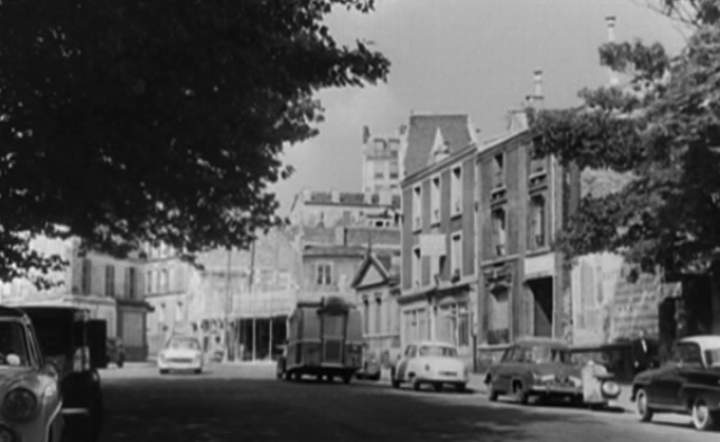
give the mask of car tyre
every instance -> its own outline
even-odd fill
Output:
[[[353,375],[347,374],[342,376],[343,383],[348,384],[351,382],[352,376]]]
[[[691,413],[693,424],[696,429],[702,431],[706,431],[715,427],[718,416],[712,412],[703,398],[698,398],[693,403]]]
[[[435,382],[434,384],[433,382],[433,387],[436,392],[441,392],[443,389],[443,384],[439,382]]]
[[[493,402],[497,401],[499,394],[497,390],[494,387],[492,382],[488,382],[488,400],[492,402]]]
[[[202,369],[200,368],[201,369],[196,369],[194,370],[194,374],[198,374],[196,375],[202,374]]]
[[[118,368],[122,368],[123,367],[125,358],[124,355],[120,355],[116,363]]]
[[[412,381],[412,386],[413,390],[418,391],[420,390],[420,386],[421,386],[419,381],[415,380]]]
[[[515,382],[513,385],[513,389],[514,397],[515,401],[522,405],[527,405],[529,401],[529,396],[525,390],[520,382]]]
[[[459,384],[455,384],[455,388],[456,392],[462,393],[466,391],[467,388],[465,383],[457,383]]]
[[[165,369],[160,369],[159,372],[160,375],[164,375],[169,373],[169,370]]]
[[[637,390],[635,395],[636,407],[636,413],[638,417],[641,422],[648,422],[652,419],[653,415],[653,410],[649,407],[647,393],[645,389],[641,388]]]

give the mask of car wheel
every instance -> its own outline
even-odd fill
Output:
[[[288,372],[289,371],[285,371],[284,370],[283,375],[285,381],[289,381],[292,380],[292,373]]]
[[[120,355],[122,356],[119,356],[117,361],[116,363],[118,368],[122,368],[124,364],[124,360],[125,360],[124,356]]]
[[[455,384],[455,389],[456,391],[461,393],[466,391],[466,384],[462,383],[457,383],[459,384]]]
[[[413,390],[418,391],[420,390],[420,386],[421,386],[419,381],[415,380],[413,380],[412,383]]]
[[[435,382],[437,383],[433,383],[433,387],[436,392],[441,392],[443,389],[443,384],[439,382]]]
[[[159,372],[159,374],[163,375],[168,374],[169,371],[166,369],[160,369]]]
[[[202,373],[202,369],[196,369],[195,368],[194,373],[199,375],[200,374]]]
[[[497,401],[499,394],[497,390],[494,387],[492,382],[488,382],[488,397],[489,401],[493,402]]]
[[[717,416],[712,412],[704,399],[698,398],[693,403],[691,412],[693,424],[697,430],[705,431],[714,428]]]
[[[347,374],[342,376],[342,379],[345,384],[349,384],[351,382],[352,376],[352,375]]]
[[[636,413],[640,421],[647,422],[651,420],[653,415],[653,410],[649,407],[647,393],[645,389],[641,388],[636,392]]]
[[[515,382],[513,385],[513,392],[515,401],[523,405],[528,404],[529,398],[527,393],[520,382]]]

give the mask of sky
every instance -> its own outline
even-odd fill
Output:
[[[608,71],[599,65],[598,47],[607,40],[606,15],[616,15],[616,37],[618,41],[641,39],[646,42],[660,41],[672,55],[684,46],[686,36],[676,24],[646,7],[646,3],[660,0],[376,0],[375,11],[369,14],[336,10],[327,18],[328,28],[339,43],[352,44],[357,38],[372,41],[375,48],[389,58],[391,65],[387,82],[361,88],[325,89],[316,94],[325,109],[325,121],[318,126],[319,135],[305,142],[289,146],[282,156],[282,161],[295,167],[295,174],[272,187],[281,205],[279,213],[286,214],[296,193],[302,189],[352,191],[361,192],[362,127],[368,125],[372,134],[391,134],[413,114],[446,113],[468,114],[480,132],[479,139],[491,138],[504,130],[507,111],[520,106],[533,87],[532,71],[539,68],[543,70],[543,88],[546,108],[560,108],[578,104],[577,92],[584,87],[595,87],[608,83]]]

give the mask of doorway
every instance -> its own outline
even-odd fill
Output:
[[[528,281],[528,285],[531,293],[532,307],[531,316],[532,314],[532,332],[534,336],[538,336],[551,337],[553,333],[553,277],[545,277]]]

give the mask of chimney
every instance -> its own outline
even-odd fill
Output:
[[[401,124],[398,129],[398,132],[400,136],[406,135],[405,134],[407,130],[407,125],[405,124]]]
[[[607,37],[608,43],[615,43],[615,34],[616,16],[608,16],[605,18],[607,27]],[[609,74],[609,82],[610,86],[614,86],[618,85],[619,81],[617,74],[612,68],[608,68]]]
[[[535,107],[541,107],[544,100],[543,85],[543,70],[538,68],[533,71],[533,89],[532,100],[531,104]]]
[[[363,131],[362,136],[363,144],[367,144],[368,141],[370,137],[370,131],[368,126],[366,125],[364,126],[363,127]]]

